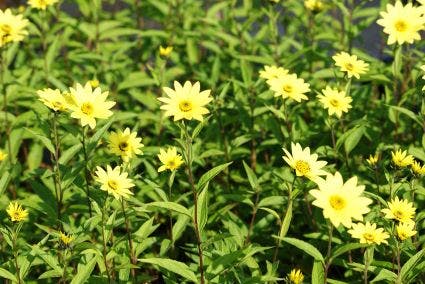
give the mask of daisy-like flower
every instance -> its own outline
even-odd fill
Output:
[[[323,95],[319,95],[317,96],[319,100],[323,105],[324,109],[328,109],[328,114],[331,115],[335,114],[339,118],[341,117],[343,112],[348,112],[348,109],[352,108],[351,104],[352,100],[351,96],[346,96],[346,93],[337,89],[332,89],[329,86],[322,90]]]
[[[120,156],[123,160],[123,161],[127,162],[136,155],[142,154],[140,148],[145,146],[141,142],[142,138],[137,138],[137,132],[130,132],[130,128],[127,128],[123,131],[119,130],[116,132],[112,132],[109,136],[109,151],[114,154]]]
[[[399,149],[395,152],[391,151],[392,157],[392,161],[394,165],[401,168],[406,167],[412,165],[414,161],[414,157],[411,155],[407,155],[407,150],[406,150],[402,152],[401,149]]]
[[[385,218],[390,219],[394,219],[400,222],[404,223],[415,222],[412,220],[414,217],[416,208],[414,207],[412,202],[410,202],[407,200],[403,199],[399,200],[400,199],[396,196],[391,202],[388,202],[388,208],[382,209],[381,212],[385,213]]]
[[[135,186],[132,182],[132,180],[128,178],[128,173],[124,172],[121,173],[121,168],[118,166],[113,169],[108,165],[106,171],[102,168],[98,166],[97,169],[95,178],[97,182],[101,184],[101,190],[107,191],[109,193],[113,195],[116,199],[120,199],[121,197],[126,198],[134,194],[128,189]]]
[[[417,231],[415,229],[414,231],[415,223],[416,222],[409,222],[405,223],[400,223],[396,226],[396,230],[397,236],[401,241],[403,241],[415,235],[416,235]]]
[[[367,163],[372,167],[375,167],[379,159],[379,154],[377,153],[374,155],[370,155],[368,159],[366,159]]]
[[[265,64],[264,69],[259,71],[260,77],[261,78],[268,80],[281,77],[282,76],[287,75],[289,71],[288,70],[283,68],[284,67],[278,67],[274,65],[270,66],[266,65]]]
[[[56,89],[54,90],[49,88],[45,88],[45,89],[36,91],[38,95],[40,101],[49,108],[55,111],[64,111],[68,108],[68,104],[66,100],[60,91],[60,90]]]
[[[300,269],[292,269],[290,273],[289,274],[288,273],[289,283],[294,284],[301,284],[303,282],[304,278],[304,276]]]
[[[411,166],[411,168],[414,174],[418,176],[422,176],[425,175],[425,165],[421,165],[418,161],[414,161]]]
[[[59,238],[62,244],[66,246],[69,246],[74,239],[74,236],[72,235],[68,235],[62,232],[59,233]]]
[[[299,143],[291,143],[291,149],[292,153],[283,148],[286,156],[283,156],[283,158],[288,165],[294,169],[297,176],[303,176],[311,180],[316,181],[319,176],[327,175],[327,172],[321,169],[328,163],[325,161],[317,161],[318,155],[316,154],[311,154],[309,146],[303,149]]]
[[[174,80],[174,90],[167,87],[162,88],[168,97],[161,97],[157,99],[164,103],[160,108],[165,111],[165,116],[174,116],[174,122],[183,119],[190,120],[194,119],[199,121],[203,121],[203,115],[210,113],[206,107],[203,107],[213,100],[210,96],[210,90],[200,91],[200,82],[193,83],[186,81],[183,86],[178,82]]]
[[[335,65],[339,67],[342,72],[346,72],[349,79],[353,76],[359,79],[361,74],[367,73],[369,64],[366,63],[362,60],[357,59],[357,55],[351,55],[345,52],[340,52],[332,57],[335,62]]]
[[[173,47],[171,46],[165,46],[167,47],[160,46],[159,48],[159,52],[160,56],[166,57],[170,57],[169,56],[171,53],[173,49]]]
[[[352,219],[363,221],[363,215],[371,211],[368,207],[372,202],[372,200],[362,196],[365,186],[361,185],[357,185],[357,177],[352,177],[344,183],[340,173],[336,171],[335,175],[328,174],[325,180],[320,178],[317,182],[319,189],[310,190],[309,192],[315,199],[313,205],[323,209],[323,214],[325,218],[329,219],[334,226],[337,227],[341,224],[349,229],[352,224]]]
[[[88,82],[83,86],[80,84],[76,83],[76,88],[70,88],[70,93],[71,99],[69,97],[68,100],[72,100],[74,104],[70,104],[69,108],[72,111],[71,116],[72,117],[80,120],[82,126],[89,125],[91,129],[94,129],[96,125],[96,118],[102,119],[106,119],[114,114],[110,110],[116,103],[112,101],[106,101],[107,95],[108,97],[108,92],[102,92],[99,87],[93,90],[90,83]]]
[[[275,92],[274,97],[282,96],[285,100],[285,98],[290,98],[298,102],[301,102],[301,100],[308,100],[308,97],[304,94],[310,91],[309,84],[304,82],[303,78],[297,78],[297,74],[287,74],[274,78],[270,79],[266,82],[270,87],[271,90]]]
[[[28,5],[29,5],[34,8],[45,10],[49,5],[52,5],[58,2],[58,0],[28,0]]]
[[[17,42],[22,41],[24,37],[28,34],[26,28],[29,22],[25,18],[24,20],[22,15],[13,15],[10,9],[6,9],[5,11],[0,10],[0,46],[4,46],[6,44],[10,42]]]
[[[23,209],[21,205],[17,202],[10,202],[6,211],[10,218],[12,222],[20,222],[26,220],[28,215],[28,211],[25,209]]]
[[[176,147],[169,147],[166,151],[162,149],[160,149],[160,154],[157,155],[159,159],[163,165],[158,168],[158,172],[161,172],[167,170],[173,171],[177,169],[183,164],[183,160],[181,156],[182,155],[177,154],[177,150]]]
[[[322,10],[324,6],[324,3],[320,0],[305,0],[304,3],[305,7],[309,10],[314,12],[318,12]]]
[[[354,224],[352,225],[352,229],[348,230],[348,233],[354,238],[360,239],[360,243],[373,244],[375,244],[380,245],[381,243],[388,244],[387,239],[391,236],[386,232],[385,232],[383,228],[377,228],[376,224],[371,224],[370,222],[366,222],[366,224],[360,223]]]
[[[425,18],[423,14],[423,9],[417,7],[410,3],[405,6],[398,0],[395,5],[387,4],[387,11],[379,14],[383,17],[376,22],[384,28],[383,32],[389,35],[387,43],[389,45],[396,43],[401,44],[406,42],[411,44],[416,40],[420,40],[421,38],[419,31],[424,30]]]
[[[8,156],[8,154],[4,151],[1,149],[0,150],[0,161],[1,161],[5,160]]]

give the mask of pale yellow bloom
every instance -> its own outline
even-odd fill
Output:
[[[164,57],[169,57],[169,56],[171,53],[173,49],[173,47],[171,46],[165,46],[167,47],[160,46],[159,49],[159,54]]]
[[[96,176],[95,178],[97,182],[101,184],[101,190],[106,191],[111,194],[117,199],[123,198],[127,198],[134,194],[128,189],[135,186],[132,182],[132,180],[128,178],[128,172],[121,172],[121,168],[118,166],[113,169],[108,165],[106,171],[102,168],[98,166],[96,172]]]
[[[400,222],[405,223],[414,222],[413,219],[415,215],[415,211],[416,209],[413,205],[413,203],[408,201],[408,200],[403,199],[399,200],[400,199],[396,196],[391,202],[388,202],[388,208],[382,209],[381,211],[385,214],[385,218],[390,219],[394,219]]]
[[[304,82],[303,78],[297,78],[297,74],[285,74],[287,75],[282,75],[276,78],[268,79],[267,83],[272,91],[274,91],[274,97],[282,96],[282,98],[290,98],[298,102],[301,102],[301,100],[308,100],[308,97],[304,94],[310,91],[309,84]]]
[[[324,5],[323,1],[319,0],[305,0],[304,3],[305,7],[309,10],[313,11],[314,12],[318,12],[324,9]]]
[[[403,241],[415,235],[416,235],[417,231],[415,229],[414,231],[415,223],[416,222],[409,222],[405,223],[400,223],[396,226],[396,230],[397,236],[401,241]]]
[[[372,167],[374,167],[377,163],[379,159],[379,154],[377,153],[374,155],[370,155],[368,159],[366,159],[367,163]]]
[[[66,100],[62,94],[60,90],[56,89],[54,90],[49,88],[45,88],[45,89],[36,91],[38,95],[40,101],[49,108],[55,111],[64,111],[68,108],[68,104]]]
[[[4,150],[0,149],[0,161],[1,161],[5,160],[8,156],[8,155]]]
[[[141,142],[141,138],[137,137],[137,132],[130,132],[130,128],[127,128],[123,131],[119,130],[116,132],[112,132],[109,136],[109,151],[114,154],[120,156],[124,160],[122,161],[128,162],[130,158],[132,158],[136,155],[142,154],[140,148],[145,146]]]
[[[161,172],[167,170],[173,171],[177,169],[184,163],[182,158],[181,155],[177,154],[177,150],[176,147],[171,147],[166,150],[160,149],[160,154],[157,155],[162,164],[158,169],[158,172]]]
[[[413,164],[414,158],[412,155],[407,155],[407,150],[406,150],[402,152],[401,149],[399,149],[395,152],[391,151],[392,157],[392,163],[398,167],[405,167],[409,166]]]
[[[268,80],[281,77],[282,76],[287,75],[289,71],[288,70],[283,68],[284,67],[278,67],[274,65],[270,66],[266,65],[265,64],[264,69],[259,71],[260,77],[261,78]]]
[[[52,5],[58,2],[58,0],[28,0],[28,5],[29,5],[34,8],[45,10],[48,6]]]
[[[66,233],[60,232],[59,234],[60,240],[65,246],[69,246],[72,241],[74,240],[74,236],[65,234]]]
[[[303,282],[304,278],[304,276],[300,269],[292,269],[289,275],[288,276],[289,280],[291,284],[301,284]]]
[[[22,15],[14,15],[10,9],[6,9],[5,11],[0,10],[0,47],[10,42],[17,42],[22,41],[24,37],[28,34],[26,28],[28,24],[28,20],[24,19]]]
[[[339,67],[342,72],[346,72],[349,79],[353,76],[358,79],[360,78],[360,75],[365,73],[369,70],[368,69],[369,64],[366,63],[362,60],[357,59],[357,55],[351,55],[345,52],[340,52],[332,57],[335,62],[335,65]]]
[[[425,175],[425,165],[421,165],[418,161],[414,161],[411,166],[411,168],[414,174],[420,176],[421,176]]]
[[[25,209],[23,209],[21,205],[17,202],[10,202],[6,211],[10,218],[12,222],[20,222],[26,220],[28,215],[28,211]]]
[[[382,244],[380,243],[388,244],[387,239],[391,236],[386,232],[385,232],[383,228],[377,228],[376,224],[371,224],[370,222],[366,222],[366,224],[359,223],[355,224],[352,225],[352,229],[348,230],[348,233],[354,238],[358,238],[360,242],[360,243],[373,244]]]
[[[322,90],[323,95],[319,95],[317,96],[319,100],[323,105],[324,109],[328,109],[328,114],[331,115],[335,114],[339,118],[341,117],[343,112],[347,113],[350,108],[352,108],[351,104],[352,100],[351,96],[346,96],[345,91],[340,91],[337,89],[333,89],[329,87],[329,86]]]

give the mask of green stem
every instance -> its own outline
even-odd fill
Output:
[[[20,268],[18,264],[18,251],[17,247],[18,231],[16,224],[13,225],[12,236],[12,249],[14,257],[14,261],[16,273],[16,277],[18,281],[18,284],[21,284],[22,282],[20,275]],[[19,224],[18,225],[19,227]]]
[[[82,140],[83,152],[85,164],[85,185],[86,189],[87,201],[89,212],[90,217],[92,217],[92,211],[90,199],[89,184],[89,174],[88,163],[89,161],[87,153],[85,137],[86,135],[86,128],[84,127],[82,127]]]
[[[333,225],[327,221],[328,225],[328,237],[329,237],[328,241],[328,245],[326,257],[324,277],[324,283],[326,283],[328,272],[331,262],[330,263],[331,257],[330,259],[332,246],[333,230]]]
[[[54,182],[56,186],[55,185],[55,190],[57,187],[57,195],[56,193],[57,201],[57,217],[59,221],[59,227],[62,228],[61,223],[61,213],[62,207],[63,193],[61,185],[61,176],[59,162],[60,144],[57,127],[57,113],[55,112],[52,121],[53,126],[54,146],[55,150],[54,155],[54,174],[55,178]]]
[[[129,225],[129,221],[126,213],[125,202],[123,198],[121,198],[121,204],[124,217],[125,221],[125,225],[128,241],[129,248],[130,252],[129,256],[130,262],[132,265],[136,265],[137,263],[137,259],[136,259],[133,247],[133,242],[131,236],[131,230]],[[135,270],[132,266],[131,271],[131,273],[133,281],[133,283],[136,283],[136,275]]]
[[[106,197],[103,208],[102,213],[102,236],[103,252],[102,250],[103,259],[107,276],[108,280],[108,283],[112,283],[110,274],[109,267],[107,260],[107,239],[105,235],[105,223],[106,205],[108,197]]]

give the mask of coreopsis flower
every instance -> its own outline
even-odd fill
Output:
[[[66,246],[69,246],[74,239],[74,236],[72,235],[68,235],[62,232],[59,233],[59,238],[62,244]]]
[[[396,43],[400,44],[407,43],[412,43],[416,40],[421,40],[420,32],[423,28],[424,30],[425,20],[422,9],[415,6],[411,3],[407,3],[405,7],[400,1],[396,1],[395,5],[387,4],[386,8],[387,12],[381,12],[380,14],[382,18],[377,21],[378,24],[384,27],[384,33],[389,35],[387,43],[389,45]]]
[[[372,167],[375,167],[379,159],[379,154],[377,153],[374,155],[370,155],[368,159],[366,159],[367,163]]]
[[[290,273],[288,275],[289,283],[294,284],[301,284],[303,282],[304,278],[304,276],[300,269],[292,269]]]
[[[24,19],[22,15],[14,15],[10,9],[6,9],[5,11],[0,10],[0,47],[10,42],[17,42],[22,41],[24,37],[28,34],[27,30],[25,29],[29,23],[28,20]]]
[[[304,3],[305,7],[309,10],[314,12],[318,12],[322,10],[324,7],[324,3],[320,0],[305,0]]]
[[[412,165],[411,163],[411,168],[414,174],[418,176],[422,176],[425,175],[425,165],[421,165],[418,161],[413,161]]]
[[[167,170],[173,171],[177,169],[183,164],[183,160],[181,156],[182,155],[177,154],[177,150],[176,147],[169,147],[166,151],[162,149],[160,149],[160,154],[157,155],[162,164],[158,169],[158,172],[161,172]]]
[[[264,69],[259,71],[260,77],[261,78],[268,80],[281,77],[282,76],[287,75],[289,71],[288,70],[283,68],[284,67],[278,67],[274,65],[270,66],[266,65],[265,64]]]
[[[73,101],[69,106],[70,111],[71,109],[71,117],[76,118],[80,120],[82,126],[89,125],[93,130],[96,125],[96,118],[101,119],[105,119],[109,118],[113,113],[109,110],[115,105],[115,101],[105,101],[108,95],[108,91],[104,92],[98,87],[93,90],[89,82],[88,82],[83,86],[77,83],[75,88],[70,87],[70,96],[72,97],[67,99]]]
[[[287,74],[274,78],[270,79],[266,82],[270,87],[271,90],[275,92],[274,97],[282,96],[285,100],[285,98],[290,98],[298,102],[301,102],[301,100],[308,100],[308,97],[304,94],[310,91],[309,84],[304,82],[303,78],[297,78],[297,74]]]
[[[0,162],[4,160],[8,157],[8,155],[4,150],[0,149]]]
[[[183,86],[178,82],[174,80],[174,90],[167,87],[162,88],[168,97],[161,97],[157,99],[164,103],[161,107],[161,109],[165,110],[165,116],[174,116],[174,122],[183,119],[190,120],[194,119],[199,121],[203,121],[203,115],[208,114],[209,112],[205,105],[212,101],[212,97],[210,97],[210,90],[200,91],[200,82],[193,83],[186,81]]]
[[[409,200],[402,199],[400,200],[397,196],[390,202],[388,202],[388,208],[382,209],[381,212],[385,213],[385,218],[390,219],[394,219],[402,223],[410,223],[415,221],[411,220],[414,218],[416,208],[413,205],[413,203],[408,201]]]
[[[137,137],[137,132],[130,132],[130,128],[127,128],[123,131],[119,130],[116,132],[111,132],[108,139],[109,141],[109,151],[114,154],[120,156],[124,160],[122,161],[128,162],[130,158],[132,158],[136,155],[142,154],[140,148],[145,146],[141,142],[142,138]]]
[[[342,72],[346,72],[349,79],[353,76],[358,79],[360,78],[360,75],[365,73],[369,70],[368,69],[369,64],[366,63],[362,60],[357,59],[357,55],[351,55],[345,52],[340,52],[332,57],[335,62],[335,65],[339,67]]]
[[[409,166],[413,164],[414,158],[412,155],[407,155],[407,151],[406,150],[402,152],[401,149],[399,149],[395,152],[391,151],[392,157],[392,161],[395,166],[400,167],[400,168]]]
[[[123,198],[127,198],[134,194],[128,189],[135,186],[132,182],[132,180],[128,178],[128,172],[121,172],[121,168],[118,166],[113,169],[108,165],[106,168],[106,171],[102,168],[98,166],[97,168],[95,180],[101,184],[101,190],[107,191],[108,193],[113,195],[117,199]]]
[[[54,90],[50,88],[44,88],[46,89],[36,91],[38,95],[40,101],[49,108],[55,111],[64,111],[68,108],[68,104],[66,100],[62,94],[60,90],[56,89]]]
[[[391,236],[386,232],[385,232],[383,228],[377,228],[376,224],[372,224],[369,222],[364,223],[366,224],[360,223],[354,224],[352,225],[352,229],[348,230],[348,233],[354,238],[360,239],[359,240],[359,242],[362,243],[371,244],[375,244],[380,245],[381,243],[388,244],[387,239]]]
[[[348,109],[352,108],[351,104],[352,100],[351,96],[346,96],[345,91],[340,91],[337,89],[333,89],[329,87],[329,86],[322,90],[323,95],[319,95],[317,96],[319,100],[323,105],[324,109],[328,109],[328,114],[331,115],[335,114],[339,118],[341,117],[343,112],[348,112]]]
[[[167,47],[160,46],[159,49],[159,54],[164,57],[169,57],[169,56],[171,53],[173,49],[173,47],[171,46],[165,46]]]
[[[315,182],[319,185],[319,189],[310,190],[309,192],[315,199],[312,204],[323,209],[323,214],[325,218],[329,219],[334,226],[337,227],[341,224],[347,228],[351,227],[353,219],[360,221],[364,220],[362,216],[371,210],[367,207],[372,203],[371,199],[362,196],[365,186],[361,185],[357,185],[357,177],[352,177],[344,183],[343,179],[340,173],[336,171],[335,175],[328,174],[326,179],[320,179]]]
[[[28,5],[29,5],[34,8],[45,10],[48,6],[52,5],[58,2],[58,0],[28,0]]]
[[[295,170],[296,176],[303,176],[309,179],[314,181],[318,179],[319,177],[327,174],[327,172],[321,169],[328,163],[324,161],[317,160],[318,156],[317,154],[311,154],[309,146],[303,149],[299,143],[291,143],[291,153],[283,148],[286,156],[283,156],[283,158],[288,165]]]
[[[415,223],[416,222],[409,222],[405,223],[400,223],[396,226],[396,230],[397,236],[401,241],[403,241],[415,235],[416,235],[417,231],[415,229],[414,231]]]
[[[28,211],[25,209],[23,209],[21,205],[17,202],[10,202],[6,211],[10,218],[12,222],[20,222],[26,220],[28,215]]]

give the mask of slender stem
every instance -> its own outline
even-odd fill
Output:
[[[328,272],[330,265],[330,259],[332,246],[333,230],[333,226],[332,224],[328,222],[328,235],[329,235],[327,252],[326,259],[325,269],[324,278],[324,283],[326,283]]]
[[[43,66],[45,78],[46,85],[48,85],[49,79],[48,81],[49,73],[49,68],[47,58],[47,34],[49,22],[47,11],[48,10],[43,10],[43,17],[42,24],[41,37],[43,53]]]
[[[174,250],[174,246],[173,231],[173,223],[171,209],[169,212],[169,236],[172,248],[172,250]],[[174,179],[175,173],[175,171],[173,171],[170,176],[169,178],[168,185],[168,197],[169,201],[172,201],[172,187]]]
[[[125,202],[123,198],[121,200],[121,204],[124,217],[125,221],[125,226],[128,239],[128,243],[130,252],[129,256],[130,262],[132,265],[136,265],[137,261],[135,257],[131,235],[131,230],[129,226],[129,221],[126,213]],[[136,275],[135,270],[132,266],[131,271],[131,273],[133,281],[133,283],[136,283]]]
[[[109,266],[107,260],[107,240],[105,234],[105,223],[106,205],[108,197],[106,197],[103,208],[102,213],[102,230],[103,256],[104,263],[107,276],[108,280],[108,283],[112,283],[111,280],[111,278],[109,270]]]
[[[63,265],[63,273],[60,281],[58,282],[61,283],[68,283],[66,282],[67,276],[68,258],[68,248],[65,248],[63,255],[61,252],[61,261]]]
[[[245,240],[245,244],[248,244],[250,241],[250,237],[252,233],[255,220],[258,209],[259,200],[260,192],[257,187],[255,195],[255,201],[254,206],[252,211],[252,215],[246,239]]]
[[[54,146],[55,146],[54,159],[55,164],[54,167],[55,181],[54,181],[56,185],[55,187],[58,191],[57,196],[57,217],[59,221],[59,226],[61,229],[61,216],[62,204],[63,194],[61,184],[61,176],[59,163],[60,143],[58,134],[57,123],[57,113],[55,112],[52,121],[53,126]]]
[[[90,217],[92,217],[92,211],[90,199],[89,184],[89,176],[88,161],[89,161],[87,153],[85,137],[86,135],[85,127],[82,127],[82,142],[83,150],[85,165],[85,184],[87,197],[87,201],[89,212]]]
[[[205,282],[203,263],[203,259],[202,242],[198,225],[198,195],[195,187],[193,175],[192,170],[192,139],[189,134],[186,125],[183,123],[186,141],[186,152],[187,164],[186,162],[187,168],[189,181],[192,190],[194,202],[194,212],[193,221],[195,233],[197,241],[198,254],[199,260],[199,266],[201,277],[201,284],[204,284]]]
[[[16,277],[18,281],[18,284],[21,284],[22,282],[20,275],[20,268],[18,264],[18,253],[17,244],[18,232],[17,227],[14,223],[13,227],[12,236],[12,249],[14,257],[14,261],[16,273]]]
[[[398,275],[397,279],[400,280],[401,263],[400,259],[401,253],[400,248],[400,244],[397,240],[396,243],[396,250],[397,256],[396,254],[397,268],[397,275]]]

